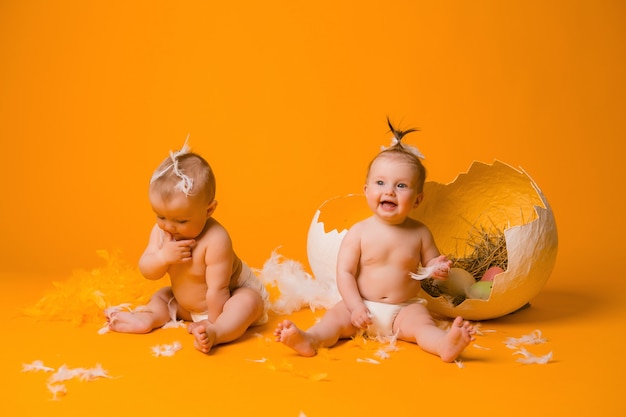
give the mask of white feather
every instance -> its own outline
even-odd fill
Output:
[[[96,364],[95,368],[85,369],[80,375],[80,380],[85,381],[92,381],[98,378],[111,378],[107,371],[102,368],[101,364]]]
[[[505,340],[505,343],[508,349],[516,349],[522,345],[539,344],[546,343],[546,338],[542,337],[542,333],[539,329],[535,329],[531,334],[525,335],[519,338],[514,338],[510,337]]]
[[[170,159],[173,161],[163,169],[154,173],[150,181],[152,183],[159,178],[166,174],[171,169],[175,175],[180,178],[180,182],[176,185],[176,189],[183,192],[187,196],[191,193],[193,186],[193,179],[189,177],[178,168],[179,156],[186,154],[190,152],[190,147],[188,144],[189,135],[188,135],[182,148],[177,151],[170,151]]]
[[[23,364],[22,372],[35,372],[40,371],[49,372],[54,371],[54,368],[44,366],[43,361],[39,360],[35,360],[30,364]]]
[[[49,384],[53,384],[64,381],[73,379],[75,377],[80,376],[84,372],[84,368],[70,368],[65,364],[58,368],[57,372],[52,375],[48,380]]]
[[[425,267],[419,266],[421,267],[418,267],[417,273],[409,272],[409,274],[412,279],[419,280],[424,280],[424,279],[432,277],[435,270],[436,270],[436,266]]]
[[[380,364],[380,362],[374,359],[370,358],[357,358],[356,361],[362,363],[379,364]]]
[[[522,347],[517,351],[512,354],[514,355],[518,354],[524,356],[524,358],[518,358],[517,361],[526,364],[531,364],[535,363],[540,364],[547,364],[552,358],[552,352],[542,356],[537,356],[529,352],[523,347]]]
[[[58,401],[60,396],[66,395],[67,391],[66,386],[63,384],[49,384],[47,385],[48,389],[52,394],[53,395],[52,400]]]
[[[154,356],[158,357],[161,356],[169,357],[174,356],[174,354],[182,348],[181,342],[176,341],[171,344],[165,344],[153,346],[151,349]]]
[[[421,159],[425,159],[425,156],[421,153],[417,147],[411,145],[407,145],[407,144],[403,142],[402,147],[412,153],[416,156]],[[381,150],[385,150],[397,145],[398,141],[396,137],[392,137],[391,141],[391,145],[389,147],[381,146]]]

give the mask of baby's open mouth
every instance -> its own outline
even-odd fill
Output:
[[[392,202],[388,201],[382,201],[380,204],[383,208],[388,209],[390,209],[396,207],[396,204]]]

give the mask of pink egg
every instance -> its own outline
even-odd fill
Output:
[[[502,268],[495,266],[494,267],[490,267],[485,273],[481,279],[481,281],[493,281],[494,277],[498,274],[505,272]]]

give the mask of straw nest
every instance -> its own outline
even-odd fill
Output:
[[[504,232],[496,227],[488,228],[483,226],[471,228],[468,238],[462,243],[466,253],[460,256],[448,256],[452,263],[452,267],[464,269],[472,275],[476,281],[480,280],[488,269],[492,267],[499,267],[506,271],[508,262],[508,257]],[[465,296],[452,296],[443,292],[434,279],[430,278],[422,281],[422,288],[430,295],[434,297],[442,296],[455,306],[457,306],[465,300]]]

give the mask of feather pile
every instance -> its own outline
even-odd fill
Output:
[[[320,309],[328,309],[336,304],[341,299],[335,282],[326,282],[316,279],[304,270],[302,264],[296,261],[282,257],[275,250],[257,274],[271,294],[278,294],[270,299],[271,309],[278,314],[289,314],[308,306],[311,310]],[[279,291],[272,291],[273,287]]]
[[[94,368],[71,368],[64,364],[56,370],[53,368],[45,366],[41,360],[36,360],[29,364],[23,364],[22,368],[22,372],[55,372],[47,379],[47,385],[48,389],[52,394],[52,400],[58,400],[63,396],[67,394],[67,389],[64,382],[73,379],[79,379],[82,381],[93,381],[100,378],[111,378],[107,371],[103,369],[101,365],[97,363]]]
[[[50,320],[69,321],[76,325],[81,325],[87,323],[102,323],[103,310],[111,306],[121,305],[125,303],[137,305],[146,304],[155,291],[166,284],[158,281],[151,281],[143,278],[137,268],[121,263],[118,254],[111,254],[103,249],[96,253],[107,262],[105,266],[91,271],[77,270],[64,282],[53,282],[54,289],[49,291],[33,306],[22,310],[25,315],[43,320]]]
[[[542,332],[537,329],[531,333],[518,338],[509,337],[504,342],[507,348],[516,350],[512,355],[520,355],[524,357],[518,358],[517,361],[525,364],[547,364],[552,358],[552,352],[541,356],[534,355],[525,348],[524,345],[543,344],[548,340],[542,336]]]
[[[53,282],[54,289],[49,291],[33,306],[22,310],[25,315],[43,320],[52,320],[69,321],[77,325],[88,323],[102,323],[103,316],[118,309],[132,310],[131,306],[144,306],[158,289],[169,284],[162,281],[152,281],[144,278],[136,267],[123,263],[117,253],[111,254],[107,251],[101,250],[96,253],[106,261],[106,266],[89,271],[77,270],[65,282]],[[306,272],[299,262],[285,258],[274,251],[261,270],[255,270],[272,295],[271,309],[278,314],[289,314],[304,307],[314,309],[328,309],[338,302],[340,298],[335,282],[326,282],[316,279]],[[165,327],[180,327],[185,325],[173,318]],[[105,324],[99,333],[106,333],[109,327]]]

